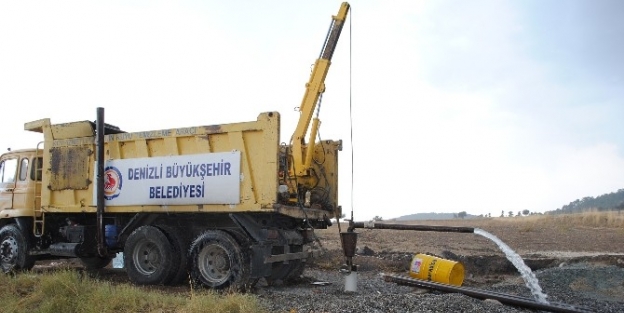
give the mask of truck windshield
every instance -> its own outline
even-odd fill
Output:
[[[2,161],[0,164],[0,183],[10,183],[15,181],[15,177],[17,168],[17,159],[9,159]]]

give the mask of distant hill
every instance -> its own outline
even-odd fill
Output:
[[[400,221],[423,220],[444,220],[455,219],[457,213],[436,213],[433,212],[429,213],[417,213],[403,216],[391,219],[391,220],[396,221]],[[476,216],[468,214],[465,218],[475,218]]]
[[[616,192],[613,192],[596,197],[585,197],[581,199],[578,199],[553,211],[546,212],[547,214],[570,213],[578,213],[595,210],[601,211],[624,210],[624,189],[620,189]]]
[[[613,192],[596,197],[583,197],[585,198],[575,200],[555,210],[545,212],[546,214],[577,213],[592,211],[609,211],[616,210],[620,211],[624,210],[624,188]],[[402,221],[425,220],[449,220],[457,218],[457,213],[439,213],[432,212],[428,213],[418,213],[401,216],[396,218],[389,219],[386,221]],[[479,216],[468,214],[464,217],[465,219],[476,218]]]

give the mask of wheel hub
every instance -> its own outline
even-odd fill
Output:
[[[0,257],[3,263],[4,262],[12,262],[15,258],[17,254],[17,243],[15,239],[11,237],[7,238],[5,238],[5,240],[1,243],[0,250]]]
[[[224,248],[215,244],[205,246],[198,258],[201,274],[208,280],[217,284],[221,284],[229,278],[230,274],[230,258]]]
[[[161,265],[161,261],[160,252],[155,244],[151,242],[146,242],[141,244],[134,250],[133,257],[138,271],[145,275],[149,275],[155,272]]]

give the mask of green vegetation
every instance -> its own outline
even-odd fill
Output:
[[[0,311],[7,313],[19,313],[23,312],[34,313],[79,312],[83,313],[144,312],[163,313],[226,312],[235,313],[258,312],[267,312],[261,306],[257,298],[251,295],[235,293],[218,293],[208,290],[192,290],[188,292],[176,293],[125,284],[120,284],[103,281],[92,278],[83,272],[74,270],[60,270],[55,272],[38,274],[33,272],[21,273],[17,275],[0,275]]]
[[[552,213],[556,214],[561,213],[578,213],[588,211],[611,211],[616,210],[620,211],[624,210],[624,189],[619,189],[618,191],[596,197],[586,197],[573,201],[559,209],[546,213]]]

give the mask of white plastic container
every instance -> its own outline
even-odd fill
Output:
[[[357,267],[353,266],[351,271],[346,275],[345,280],[345,292],[357,292],[357,279],[358,281],[357,272]]]
[[[123,252],[120,252],[116,254],[115,258],[113,258],[112,262],[113,268],[124,268],[124,257]]]

